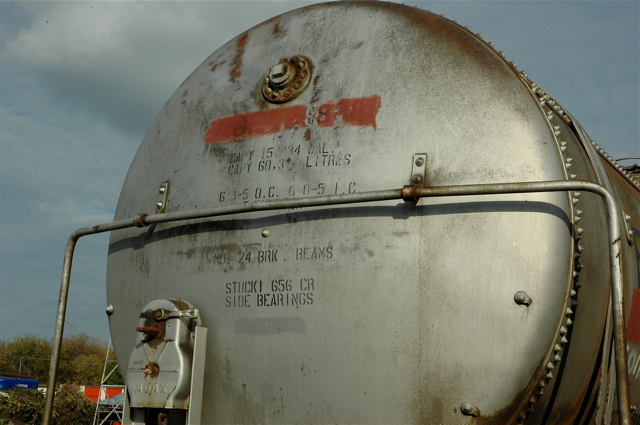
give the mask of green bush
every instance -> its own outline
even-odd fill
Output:
[[[44,394],[34,389],[26,389],[16,388],[9,391],[9,397],[0,397],[0,415],[3,419],[2,425],[12,423],[16,425],[37,425],[41,423],[44,406],[45,398]]]
[[[45,400],[44,394],[36,390],[16,388],[10,391],[8,397],[0,397],[0,425],[38,425],[42,422]],[[56,394],[51,425],[91,425],[93,420],[96,405],[84,395],[77,387],[69,385],[61,388]]]

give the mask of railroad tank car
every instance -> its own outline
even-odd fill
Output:
[[[273,18],[237,36],[210,55],[173,94],[142,141],[122,190],[114,220],[136,224],[111,232],[107,276],[108,313],[115,352],[128,385],[127,424],[252,423],[595,424],[637,422],[635,407],[640,400],[640,297],[639,293],[640,187],[637,180],[603,152],[559,103],[478,35],[443,17],[404,5],[363,1],[311,5]]]

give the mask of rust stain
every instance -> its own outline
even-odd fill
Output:
[[[222,65],[226,63],[226,60],[218,63],[211,62],[210,61],[209,66],[211,66],[211,72],[215,71],[217,68],[217,67]]]
[[[163,331],[163,330],[160,326],[156,325],[150,325],[152,326],[139,327],[135,329],[139,332],[143,332],[151,339],[158,339],[162,337],[164,332]]]
[[[277,15],[263,22],[263,24],[269,24],[279,19],[283,15]]]
[[[144,372],[145,377],[157,378],[159,374],[160,370],[158,364],[154,362],[150,362],[149,364],[145,365]]]
[[[284,30],[280,25],[279,19],[275,25],[273,30],[272,33],[275,39],[282,37],[287,35],[286,27]]]
[[[157,321],[155,317],[155,312],[151,310],[148,310],[141,313],[140,318],[145,318],[144,326],[136,328],[136,331],[145,334],[145,342],[154,349],[163,342],[166,330],[166,321]]]
[[[241,37],[238,38],[237,45],[237,51],[236,55],[232,61],[233,67],[230,73],[231,76],[230,81],[235,82],[237,78],[241,76],[241,72],[240,69],[242,64],[241,60],[244,53],[246,44],[248,39],[248,33],[244,33]]]
[[[308,128],[305,132],[304,136],[305,140],[309,141],[311,138],[311,130],[309,129]]]

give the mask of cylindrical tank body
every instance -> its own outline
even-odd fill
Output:
[[[607,414],[599,389],[607,379],[610,338],[606,327],[610,285],[606,217],[600,197],[589,193],[549,193],[431,198],[412,203],[397,201],[238,214],[220,218],[163,224],[112,232],[108,268],[108,302],[115,307],[110,322],[116,354],[123,370],[136,343],[141,312],[152,300],[183,299],[199,309],[202,324],[208,328],[201,423],[417,423],[440,424],[567,423]],[[142,213],[168,212],[391,189],[413,184],[431,186],[586,179],[624,190],[624,209],[638,229],[638,188],[622,175],[612,184],[594,146],[580,134],[579,125],[548,96],[476,35],[448,20],[425,11],[396,4],[358,1],[329,3],[303,8],[274,18],[236,37],[208,57],[174,93],[145,137],[128,174],[116,212],[116,220]],[[637,283],[636,242],[623,243],[625,274],[629,288]],[[638,402],[637,372],[633,377],[632,402]]]

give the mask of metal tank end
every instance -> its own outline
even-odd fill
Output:
[[[461,412],[466,415],[473,416],[479,415],[479,411],[476,406],[471,403],[466,402],[461,405]],[[561,119],[569,120],[562,109],[552,100],[547,104],[560,114]],[[142,227],[147,225],[145,221],[147,214],[139,215],[134,222],[137,227]],[[281,77],[282,72],[278,73],[277,70],[286,71],[281,67],[269,71],[274,71],[269,76],[277,79]],[[559,345],[557,343],[554,347],[555,356],[554,359],[559,361],[559,354],[556,353],[560,352],[563,348]],[[538,384],[539,388],[540,388],[538,392],[542,391],[546,384],[544,379],[540,379]],[[528,417],[524,410],[520,413],[518,423],[523,423],[520,419],[524,420]],[[561,336],[560,343],[564,345],[567,341],[566,337],[565,339],[566,332],[566,328],[562,327],[565,331]],[[262,230],[262,237],[267,238],[269,235],[269,229],[266,228]],[[575,270],[579,271],[582,267],[579,262],[579,260],[577,257],[575,265]],[[113,311],[113,305],[109,305],[105,310],[110,315]],[[568,316],[574,313],[572,309],[567,306],[566,315]],[[530,403],[535,403],[538,399],[533,395],[529,400]],[[582,232],[582,228],[576,228],[575,232],[579,237]],[[546,94],[546,99],[541,102],[542,105],[545,105],[550,98]],[[555,114],[551,110],[547,112],[549,118],[553,117]],[[561,149],[563,153],[566,149],[566,142],[559,142],[565,149]],[[554,377],[550,371],[546,376],[548,379],[552,379]],[[158,202],[156,206],[159,207],[166,205],[166,203]],[[575,283],[576,290],[580,286],[576,278]],[[571,319],[569,318],[566,323],[567,326],[571,325]],[[509,62],[510,66],[516,67],[515,62]],[[577,305],[577,301],[573,300],[571,304],[573,306]],[[566,162],[568,163],[567,170],[570,166],[571,161],[570,159]],[[578,176],[571,174],[571,179],[574,179]],[[531,299],[525,294],[527,293],[522,292],[526,298]],[[493,48],[493,43],[489,42],[488,44]],[[526,73],[523,72],[520,74],[526,77]],[[504,52],[499,52],[504,58]],[[578,218],[576,219],[576,223],[580,219],[578,213]],[[572,296],[575,296],[575,291],[572,291]],[[580,245],[577,245],[579,252],[580,250]],[[482,38],[482,34],[478,34],[479,37]],[[532,405],[529,405],[529,409],[531,409]],[[163,194],[163,192],[161,191],[158,193]],[[575,273],[573,277],[577,277]],[[634,411],[636,406],[633,406]],[[542,90],[539,91],[544,94]],[[269,83],[266,80],[265,83]],[[559,349],[556,351],[555,348]],[[575,199],[577,200],[577,195]],[[514,300],[516,298],[514,295]],[[516,304],[518,302],[516,299]],[[294,89],[297,87],[293,87]],[[405,193],[403,190],[403,194]],[[526,304],[527,306],[530,304]]]

